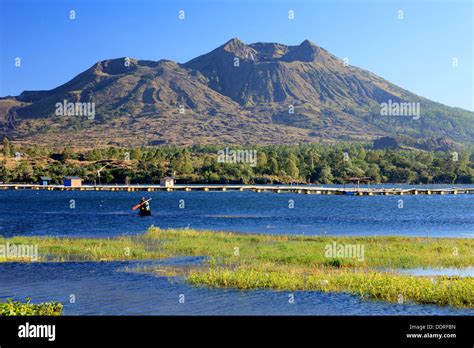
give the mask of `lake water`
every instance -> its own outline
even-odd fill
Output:
[[[462,268],[424,268],[404,269],[400,269],[395,271],[398,273],[411,275],[418,276],[428,276],[426,277],[435,276],[446,276],[453,277],[451,276],[466,277],[474,277],[474,267],[472,266]]]
[[[0,300],[11,298],[24,301],[28,295],[35,302],[55,300],[64,304],[64,315],[474,315],[474,309],[457,309],[432,305],[422,305],[410,303],[401,304],[370,300],[363,300],[357,296],[343,293],[293,292],[295,303],[289,303],[290,292],[261,290],[241,291],[230,289],[216,289],[193,287],[179,278],[171,277],[164,277],[143,273],[125,272],[126,268],[138,267],[142,265],[176,265],[196,262],[198,258],[187,258],[161,262],[79,262],[57,263],[31,263],[27,264],[11,263],[0,263]],[[183,293],[185,304],[179,303],[179,298]],[[70,303],[71,294],[75,296],[75,303]]]
[[[384,235],[474,237],[474,195],[392,196],[376,196],[368,197],[237,192],[156,192],[144,193],[112,192],[1,190],[0,195],[0,235],[8,237],[19,235],[54,235],[102,237],[143,233],[151,224],[164,228],[182,228],[228,230],[249,233],[299,234],[314,235]],[[295,304],[288,303],[288,292],[262,290],[244,291],[193,287],[179,278],[158,276],[146,273],[126,272],[126,268],[132,268],[150,264],[150,262],[71,262],[67,263],[0,263],[0,300],[11,298],[24,301],[26,297],[31,297],[35,303],[54,300],[65,303],[65,315],[123,315],[127,314],[160,315],[239,315],[474,315],[474,310],[407,303],[399,304],[366,300],[350,294],[328,294],[316,292],[295,292]],[[140,218],[130,208],[138,202],[143,193],[151,199],[153,216]],[[198,263],[198,258],[154,261],[154,264]],[[185,294],[185,305],[178,302],[179,294]],[[71,294],[75,295],[75,303],[68,302]]]
[[[295,234],[318,235],[393,235],[474,238],[474,195],[358,196],[288,194],[241,192],[115,192],[2,190],[0,194],[0,235],[6,236],[21,235],[56,235],[101,237],[142,233],[152,224],[164,228],[181,228],[227,230],[250,233]],[[143,194],[152,199],[151,205],[154,214],[150,217],[139,217],[131,209],[140,199]]]

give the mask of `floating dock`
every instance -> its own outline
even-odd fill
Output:
[[[230,191],[245,191],[262,192],[285,193],[311,194],[320,195],[349,195],[364,196],[387,195],[437,195],[460,194],[474,194],[474,187],[464,188],[460,187],[442,188],[390,188],[386,187],[382,188],[377,187],[373,188],[361,188],[323,187],[308,185],[202,185],[198,184],[194,185],[176,185],[168,187],[156,185],[85,185],[74,187],[59,185],[17,184],[0,184],[0,190],[45,190],[68,191],[125,191],[129,192],[142,191],[166,191],[170,192],[175,191],[219,191],[223,192]]]

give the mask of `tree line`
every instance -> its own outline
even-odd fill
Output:
[[[420,150],[411,150],[373,149],[371,144],[363,143],[353,143],[332,145],[314,144],[256,146],[242,147],[229,146],[232,150],[255,151],[257,155],[255,163],[224,163],[218,160],[218,153],[225,147],[213,145],[181,147],[171,146],[161,146],[136,148],[112,147],[81,150],[68,147],[60,150],[36,146],[17,147],[5,138],[3,142],[1,168],[0,174],[2,182],[37,182],[40,176],[50,176],[54,183],[61,183],[62,177],[72,175],[82,177],[86,183],[116,183],[145,184],[158,183],[163,176],[174,176],[179,183],[208,183],[223,184],[227,183],[258,184],[293,183],[334,184],[343,183],[350,177],[368,177],[373,183],[439,184],[474,184],[474,151],[468,148],[459,152],[431,152]]]

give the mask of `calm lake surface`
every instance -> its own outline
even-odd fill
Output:
[[[392,196],[376,196],[368,197],[240,192],[113,192],[2,190],[0,194],[0,235],[7,237],[18,235],[50,235],[103,237],[144,233],[151,224],[164,228],[182,228],[224,230],[253,233],[323,235],[391,235],[453,237],[474,237],[474,195]],[[158,276],[153,274],[126,271],[143,265],[192,263],[199,262],[201,258],[186,258],[163,261],[120,262],[19,263],[0,263],[0,300],[11,298],[24,301],[26,297],[31,297],[34,303],[55,300],[65,304],[65,315],[240,315],[474,315],[474,310],[408,303],[396,304],[380,301],[362,300],[358,296],[347,294],[328,294],[316,292],[294,292],[295,304],[288,303],[289,292],[262,290],[245,291],[193,287],[180,278]],[[152,217],[138,217],[131,209],[143,195],[151,199]],[[185,304],[179,304],[179,294],[185,294]],[[72,293],[76,299],[75,303],[68,302]]]
[[[0,235],[6,236],[23,235],[55,235],[101,237],[142,233],[152,224],[162,228],[182,228],[224,230],[253,233],[324,235],[393,235],[474,238],[474,195],[358,196],[285,194],[244,192],[114,192],[2,190],[0,194]],[[130,208],[139,202],[142,195],[152,199],[151,206],[153,213],[152,217],[139,217]],[[289,208],[293,201],[294,208]]]

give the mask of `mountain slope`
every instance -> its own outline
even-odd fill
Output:
[[[368,140],[384,136],[445,137],[458,142],[474,142],[474,113],[442,105],[418,96],[360,68],[348,66],[324,49],[306,40],[296,46],[288,46],[276,43],[258,43],[247,45],[238,39],[233,39],[212,51],[182,64],[167,60],[145,61],[122,58],[104,61],[97,63],[65,84],[49,91],[25,91],[20,96],[0,98],[0,121],[3,125],[3,134],[19,142],[83,146],[115,144],[132,146],[171,143],[177,144],[210,143],[235,144],[262,143],[293,143],[311,141]],[[381,116],[381,103],[420,103],[420,114],[416,116]],[[64,101],[75,103],[94,103],[95,111],[93,118],[75,115],[57,115],[57,104]]]

